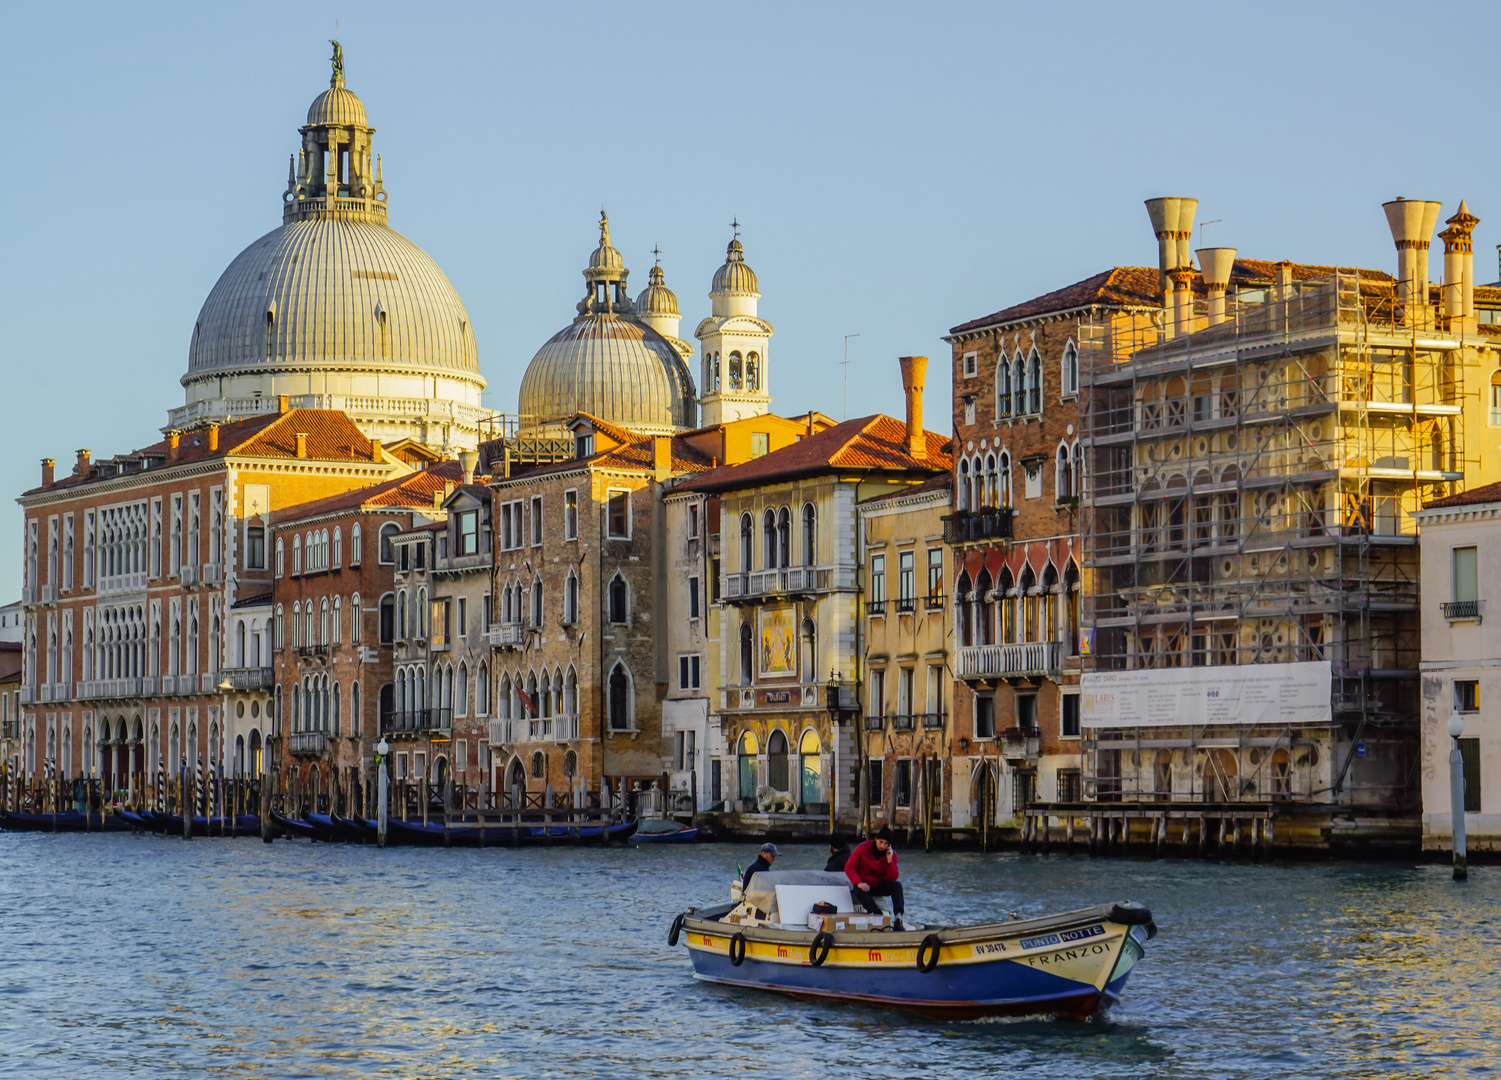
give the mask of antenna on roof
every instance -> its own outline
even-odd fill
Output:
[[[849,356],[849,340],[854,337],[862,336],[858,333],[844,335],[844,360],[840,363],[844,370],[844,380],[843,411],[842,420],[848,420],[847,398],[848,394],[848,366],[851,362]]]
[[[1222,219],[1213,219],[1209,221],[1200,222],[1200,242],[1199,247],[1204,248],[1203,232],[1206,227],[1210,225],[1222,223]]]

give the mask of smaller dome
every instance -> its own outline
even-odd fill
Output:
[[[607,215],[602,211],[599,227],[601,234],[600,245],[591,253],[588,270],[605,270],[609,271],[622,270],[624,266],[623,258],[620,252],[611,245]]]
[[[330,88],[316,97],[307,112],[307,126],[323,126],[368,127],[366,110],[358,97],[344,87],[342,79],[338,79]]]
[[[712,292],[727,292],[758,293],[757,277],[753,270],[744,263],[743,248],[737,237],[731,241],[727,248],[726,262],[716,271],[712,280]]]
[[[649,287],[638,295],[635,305],[637,314],[643,316],[667,316],[676,317],[680,315],[677,298],[673,292],[665,286],[665,277],[659,264],[650,270]]]

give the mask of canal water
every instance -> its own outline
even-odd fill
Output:
[[[1037,1020],[939,1023],[863,1008],[817,1005],[694,983],[684,949],[665,945],[670,918],[685,905],[723,899],[735,865],[753,857],[753,846],[524,850],[375,849],[290,842],[0,834],[0,1075],[35,1077],[673,1077],[838,1078],[962,1076],[1216,1078],[1471,1076],[1494,1074],[1501,1063],[1501,868],[1479,867],[1458,887],[1445,867],[1384,864],[1285,865],[906,852],[900,858],[912,915],[964,922],[1014,911],[1030,915],[1126,897],[1150,904],[1161,928],[1116,1012],[1095,1025]],[[821,848],[789,846],[779,867],[822,866]]]

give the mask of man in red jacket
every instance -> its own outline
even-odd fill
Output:
[[[845,872],[852,885],[852,896],[870,914],[881,914],[875,896],[891,896],[896,928],[901,929],[904,906],[903,888],[900,882],[896,854],[891,845],[892,833],[888,826],[883,826],[873,838],[864,841],[855,847],[845,867]]]

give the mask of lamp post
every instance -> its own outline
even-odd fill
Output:
[[[388,814],[388,783],[386,762],[390,747],[386,739],[383,736],[376,748],[376,755],[378,798],[377,841],[379,849],[386,845]]]
[[[1453,857],[1453,879],[1457,881],[1467,880],[1467,862],[1465,824],[1465,792],[1463,764],[1459,741],[1464,729],[1464,719],[1456,709],[1448,719],[1447,730],[1451,737],[1450,768],[1452,847]]]

